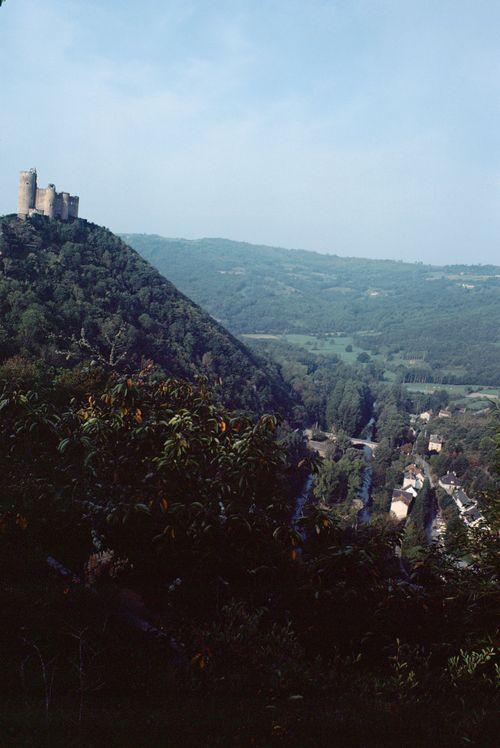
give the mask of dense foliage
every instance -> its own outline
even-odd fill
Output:
[[[296,419],[309,424],[316,423],[324,429],[342,430],[352,435],[357,435],[371,418],[373,403],[373,388],[378,382],[380,374],[375,367],[364,367],[356,365],[347,365],[334,356],[317,355],[283,341],[278,342],[250,341],[251,346],[266,361],[269,368],[290,387],[297,400],[294,411]]]
[[[342,524],[356,525],[356,517],[362,505],[358,497],[358,491],[362,482],[363,463],[362,456],[359,451],[350,447],[350,440],[340,438],[320,465],[317,476],[314,482],[314,497],[323,505],[331,507],[334,511],[334,515]]]
[[[192,379],[196,374],[206,374],[212,383],[218,383],[220,396],[228,404],[253,411],[286,409],[290,403],[283,387],[264,370],[256,358],[213,319],[190,301],[137,254],[109,231],[80,219],[67,223],[36,216],[24,222],[12,217],[0,219],[0,363],[19,355],[31,361],[43,361],[44,367],[69,367],[86,360],[112,370],[140,366],[142,359],[153,360],[165,374]]]
[[[435,493],[431,486],[429,481],[426,479],[421,490],[418,493],[413,503],[410,515],[406,524],[403,543],[403,551],[410,555],[414,554],[416,549],[421,549],[427,545],[428,541],[428,536],[427,529],[429,526],[431,517],[433,516],[433,508],[436,500]]]
[[[127,235],[126,240],[181,289],[236,333],[345,333],[354,335],[357,344],[374,352],[382,352],[389,365],[402,380],[413,382],[500,384],[500,268],[493,266],[459,266],[437,267],[391,261],[367,260],[258,246],[219,239],[181,240],[145,235]]]
[[[332,507],[312,505],[297,529],[291,522],[290,477],[311,470],[296,438],[281,431],[270,415],[255,421],[230,413],[214,400],[204,381],[157,380],[150,368],[131,376],[96,377],[77,371],[55,384],[24,388],[7,379],[0,401],[1,537],[3,650],[3,732],[19,742],[38,729],[51,745],[69,740],[82,746],[92,743],[93,727],[116,714],[116,698],[137,710],[138,699],[148,700],[131,722],[121,708],[109,734],[109,743],[154,738],[170,726],[172,740],[206,741],[192,725],[208,703],[223,722],[207,728],[211,744],[271,744],[284,738],[293,744],[319,744],[333,730],[344,745],[419,745],[432,739],[441,745],[490,745],[494,665],[491,637],[495,628],[494,555],[489,533],[478,531],[470,542],[475,565],[462,569],[444,555],[418,559],[410,583],[402,579],[394,550],[398,532],[391,525],[361,528],[358,533],[338,522]],[[79,577],[59,578],[47,572],[46,558],[49,553]],[[126,619],[147,621],[160,633],[151,638],[126,626]],[[253,718],[234,721],[235,698]],[[166,717],[161,718],[154,704],[164,704]],[[475,718],[463,710],[464,699]]]

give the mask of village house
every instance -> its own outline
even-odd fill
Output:
[[[440,418],[451,418],[452,414],[451,411],[444,409],[443,409],[439,411],[438,416]]]
[[[473,508],[477,506],[477,502],[472,499],[461,489],[457,489],[453,494],[453,498],[457,506],[460,513],[463,514]]]
[[[415,464],[411,464],[405,468],[403,480],[403,484],[402,488],[405,489],[411,487],[417,490],[417,491],[421,489],[425,480],[425,476],[421,469],[416,466]]]
[[[419,418],[423,421],[428,422],[431,420],[432,416],[432,411],[425,411],[421,413],[420,412]]]
[[[484,408],[482,409],[473,411],[472,414],[474,416],[481,416],[486,414],[489,413],[489,408]]]
[[[463,520],[469,527],[474,527],[482,521],[484,520],[484,518],[478,507],[475,506],[461,516]]]
[[[446,491],[450,495],[457,489],[461,487],[461,480],[457,476],[455,472],[451,472],[446,474],[439,479],[438,485]]]
[[[402,489],[413,488],[418,491],[422,488],[423,482],[418,476],[412,473],[405,472],[403,478],[403,482]]]
[[[408,491],[401,489],[394,489],[392,493],[390,512],[398,520],[406,519],[410,505],[414,498],[413,492]]]
[[[480,523],[484,518],[475,500],[470,498],[462,489],[456,489],[452,495],[461,517],[465,524],[469,527],[473,527]]]
[[[431,434],[429,439],[428,450],[429,452],[434,451],[438,453],[441,452],[444,443],[442,439],[439,435],[435,434]]]
[[[421,475],[423,477],[424,475],[422,470],[419,466],[414,463],[409,464],[404,467],[405,472],[409,472]]]

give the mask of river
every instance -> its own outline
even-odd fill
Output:
[[[359,511],[357,517],[359,524],[364,524],[368,522],[370,518],[371,493],[373,470],[371,463],[373,454],[373,450],[366,444],[363,448],[363,452],[365,464],[361,486],[358,492],[358,497],[362,502],[363,506]],[[375,417],[372,416],[365,429],[367,441],[372,441],[375,421]]]
[[[314,479],[312,474],[309,474],[306,478],[301,489],[301,492],[296,499],[291,521],[292,528],[297,531],[303,540],[305,539],[305,535],[304,530],[299,527],[299,522],[303,515],[304,506],[306,505],[310,497]]]
[[[358,492],[358,497],[361,501],[363,505],[359,511],[357,517],[358,524],[363,524],[368,522],[370,518],[371,493],[373,469],[371,464],[373,449],[366,445],[363,448],[363,452],[365,464],[361,486]],[[314,477],[311,473],[305,480],[302,486],[300,494],[297,496],[290,522],[293,529],[297,530],[304,540],[304,533],[299,527],[299,522],[303,515],[304,508],[310,498],[314,481]],[[375,422],[375,416],[373,415],[364,430],[364,438],[368,441],[372,442]]]

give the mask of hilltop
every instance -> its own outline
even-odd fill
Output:
[[[500,266],[434,266],[385,260],[370,260],[248,244],[221,239],[184,240],[141,234],[126,234],[125,241],[236,334],[275,335],[335,335],[366,351],[402,381],[459,384],[500,384]]]
[[[105,368],[128,369],[139,368],[145,360],[153,361],[165,375],[192,379],[197,375],[205,375],[216,386],[220,397],[229,406],[257,411],[287,409],[288,398],[280,382],[263,367],[257,357],[198,306],[181,293],[123,241],[106,229],[81,219],[66,223],[36,216],[24,221],[8,215],[0,219],[0,364],[18,357],[28,361],[36,361],[55,370],[74,366],[86,360]]]

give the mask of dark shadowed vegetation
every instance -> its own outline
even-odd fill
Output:
[[[155,740],[171,722],[172,740],[206,744],[191,722],[200,718],[214,744],[271,744],[282,738],[293,744],[321,744],[332,731],[347,745],[419,745],[432,737],[442,745],[490,745],[494,670],[492,635],[495,629],[494,545],[489,532],[479,530],[465,541],[475,564],[459,569],[450,557],[422,549],[411,571],[411,582],[401,578],[394,552],[397,529],[379,524],[356,531],[338,519],[334,505],[312,505],[297,530],[289,522],[293,502],[290,480],[313,469],[300,445],[268,415],[255,420],[236,415],[217,404],[203,380],[196,385],[172,379],[156,381],[150,368],[135,375],[91,378],[74,371],[58,384],[24,389],[6,381],[0,403],[2,493],[1,516],[3,666],[3,734],[18,743],[37,731],[52,745],[71,741],[90,746],[98,725],[115,745],[133,735]],[[350,471],[340,467],[346,455],[332,455],[334,470],[322,482],[350,486]],[[128,625],[124,619],[147,621],[157,633],[149,636]],[[47,567],[49,555],[73,572],[67,579]],[[463,710],[464,698],[476,717]],[[218,714],[224,725],[210,724]],[[490,527],[498,527],[490,511]],[[234,719],[242,709],[248,717]]]

